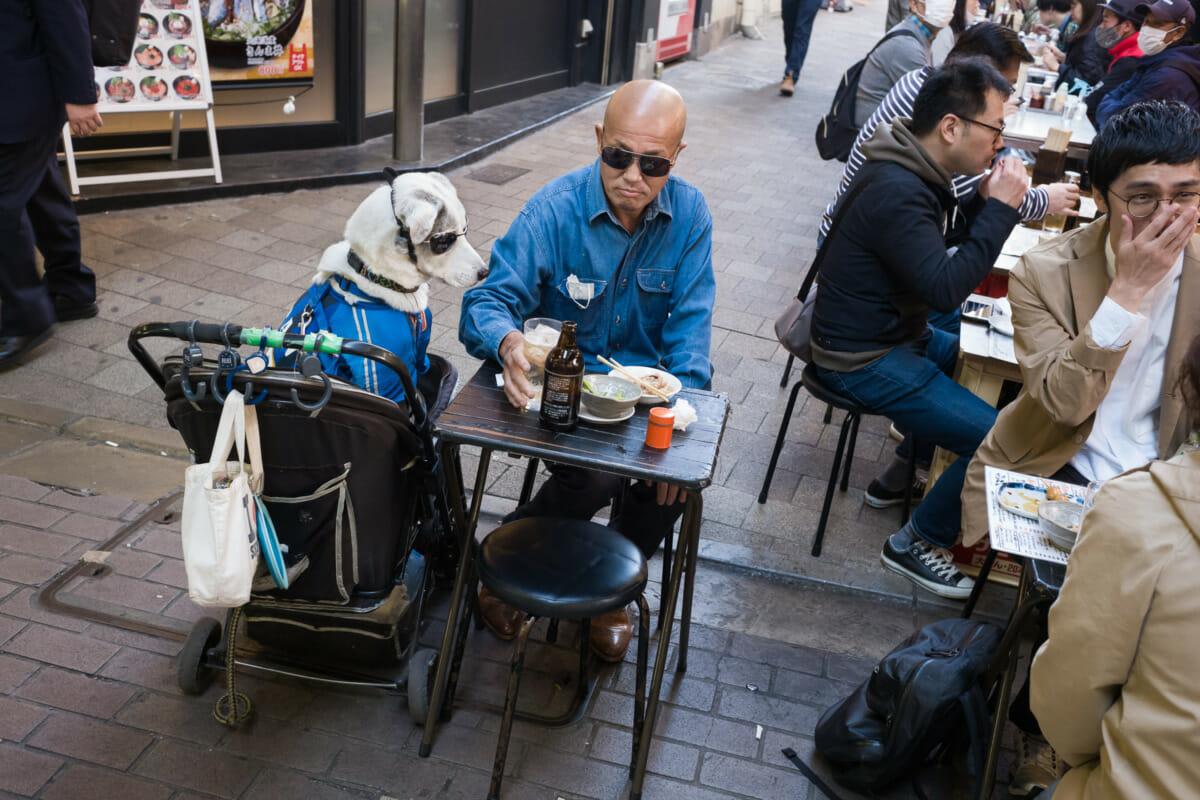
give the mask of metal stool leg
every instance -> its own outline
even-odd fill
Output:
[[[812,552],[813,557],[819,557],[821,551],[823,540],[834,492],[837,486],[841,464],[850,428],[858,417],[856,412],[850,411],[843,422],[833,464],[813,545]]]
[[[851,427],[848,445],[845,455],[845,460],[840,485],[840,491],[844,493],[848,490],[848,480],[851,469],[853,456],[855,451],[857,436],[861,418],[856,416]]]
[[[632,733],[632,753],[630,767],[630,776],[632,780],[637,761],[639,747],[642,746],[646,700],[646,688],[650,632],[648,604],[643,594],[638,596],[639,622],[637,662],[637,673],[635,677],[635,694],[634,721]]]
[[[832,422],[833,406],[828,404],[827,404],[825,412],[823,419],[824,424],[828,425]]]
[[[910,517],[912,505],[912,489],[915,481],[916,469],[916,454],[917,450],[915,441],[914,439],[910,452],[906,474],[904,501],[902,508],[902,516],[901,525],[906,525]]]
[[[525,619],[518,634],[510,666],[510,672],[502,719],[488,794],[488,800],[499,800],[500,791],[517,697],[527,641],[536,618],[531,616]]]
[[[765,504],[770,486],[783,444],[799,391],[803,384],[798,380],[792,389],[786,406],[762,488],[758,498],[759,504]]]
[[[518,507],[525,505],[529,502],[539,466],[539,459],[530,456],[526,469],[518,502]]]
[[[997,555],[997,551],[989,547],[988,552],[977,576],[971,593],[962,612],[962,618],[966,619],[970,618],[985,585]]]
[[[794,355],[789,353],[783,374],[782,374],[779,386],[782,388],[786,388],[794,362]]]

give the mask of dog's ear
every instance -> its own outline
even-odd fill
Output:
[[[391,166],[385,166],[382,171],[384,178],[389,185],[396,177],[401,174],[400,171]]]
[[[431,234],[438,217],[442,212],[444,204],[442,199],[429,192],[418,189],[394,195],[394,214],[408,229],[411,241],[414,245],[425,241]]]

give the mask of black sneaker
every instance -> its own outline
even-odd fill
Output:
[[[962,574],[953,563],[951,552],[919,539],[902,552],[894,548],[889,537],[881,554],[881,562],[888,569],[907,578],[923,588],[940,596],[953,599],[967,599],[975,585],[972,579]]]
[[[885,488],[877,478],[870,483],[865,495],[865,503],[874,508],[881,509],[899,505],[904,502],[904,493],[903,489],[895,491]],[[914,503],[922,498],[926,488],[926,479],[918,473],[914,478],[911,499]]]

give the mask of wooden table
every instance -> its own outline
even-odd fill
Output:
[[[728,398],[708,391],[684,388],[677,396],[694,406],[699,417],[685,432],[675,431],[670,449],[656,450],[643,445],[650,406],[637,405],[634,417],[625,422],[597,426],[582,421],[575,430],[558,434],[541,427],[537,414],[513,408],[495,381],[500,368],[492,362],[484,363],[436,421],[440,440],[450,445],[474,445],[482,448],[470,508],[462,522],[460,559],[420,751],[421,756],[429,755],[436,723],[447,709],[443,709],[451,664],[455,661],[455,630],[465,622],[469,590],[467,578],[472,574],[472,546],[492,453],[498,450],[632,478],[664,482],[688,491],[669,584],[663,591],[660,633],[645,719],[646,745],[638,749],[630,798],[640,798],[657,713],[676,606],[681,585],[684,591],[676,672],[685,672],[702,508],[702,490],[711,484],[716,458],[729,411]],[[456,475],[449,479],[451,498],[462,520],[463,504]]]

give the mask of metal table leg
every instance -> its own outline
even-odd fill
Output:
[[[681,543],[687,543],[688,552],[686,564],[687,571],[683,585],[683,608],[681,614],[681,626],[676,673],[686,673],[696,569],[698,558],[699,526],[702,518],[703,498],[699,492],[689,493],[688,505],[694,505],[692,520],[695,529],[684,532],[681,525]]]
[[[694,540],[699,531],[699,493],[689,492],[688,499],[684,510],[681,539],[676,549],[670,584],[663,597],[663,616],[664,624],[659,636],[658,645],[645,718],[643,745],[639,749],[634,769],[630,800],[640,800],[644,781],[650,747],[652,743],[663,679],[665,671],[676,604],[679,598],[680,584],[686,574],[688,549],[696,547]]]
[[[442,642],[436,673],[419,752],[420,757],[428,757],[431,751],[435,727],[440,715],[454,653],[455,635],[462,609],[467,576],[471,572],[473,543],[490,463],[491,449],[482,449],[480,456],[469,515],[463,528],[460,551],[460,560]],[[458,490],[458,482],[453,480],[448,482],[451,487],[451,500],[457,508],[462,509],[463,499]]]

